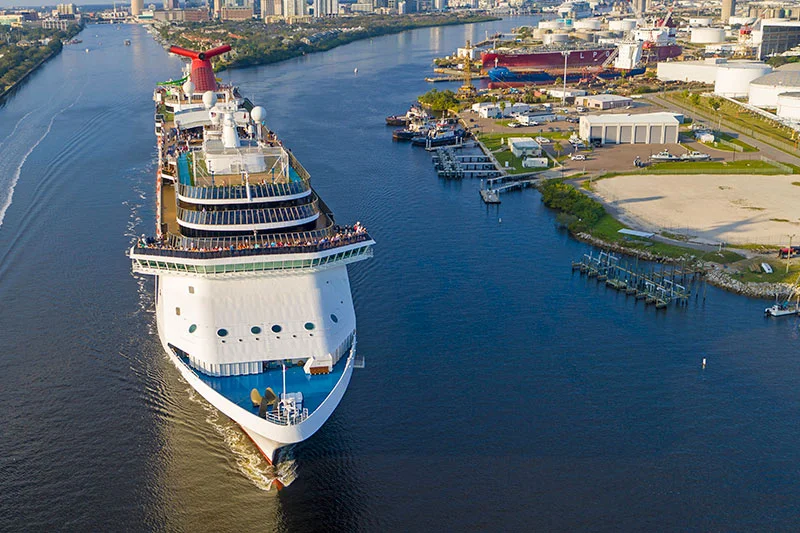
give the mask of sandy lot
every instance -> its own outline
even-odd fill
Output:
[[[595,184],[596,192],[614,208],[621,211],[620,218],[639,228],[654,231],[665,230],[689,235],[700,241],[734,243],[787,244],[789,234],[796,234],[794,242],[800,244],[800,187],[791,183],[800,181],[800,176],[783,175],[773,176],[749,175],[631,175],[602,180]]]

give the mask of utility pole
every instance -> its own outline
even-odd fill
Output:
[[[789,237],[789,245],[787,257],[786,274],[788,274],[792,255],[792,241],[796,234],[795,234],[786,235]]]

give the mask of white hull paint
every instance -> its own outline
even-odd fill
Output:
[[[319,430],[332,414],[342,399],[351,379],[356,350],[356,340],[355,335],[348,354],[344,371],[339,380],[322,404],[303,421],[295,425],[281,425],[271,422],[243,409],[204,383],[193,370],[183,363],[169,347],[165,330],[163,326],[164,311],[160,298],[156,302],[158,332],[163,348],[182,376],[206,401],[239,425],[253,441],[268,461],[273,462],[279,448],[306,440]],[[155,294],[159,293],[158,287]]]

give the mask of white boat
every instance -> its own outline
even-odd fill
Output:
[[[773,273],[773,269],[772,268],[768,263],[764,262],[762,262],[761,265],[760,265],[763,271],[768,274],[772,274]]]
[[[765,309],[765,315],[775,317],[790,315],[794,314],[798,314],[798,310],[797,306],[793,306],[788,304],[788,302],[781,304],[775,304],[770,307]]]
[[[208,59],[231,49],[225,45],[201,54],[174,47],[169,51],[194,58],[187,82],[161,85],[155,90],[158,167],[156,186],[156,236],[139,239],[129,252],[134,273],[154,275],[157,327],[162,346],[185,380],[208,402],[238,424],[271,463],[279,463],[285,449],[314,435],[332,414],[348,387],[356,361],[356,320],[346,265],[371,257],[373,241],[360,222],[349,226],[338,225],[311,186],[309,174],[265,123],[266,111],[240,96],[236,87],[218,84]],[[292,482],[294,471],[276,467],[278,487]]]
[[[664,150],[654,155],[650,155],[652,160],[661,161],[677,161],[681,158],[672,154],[667,150]]]
[[[701,161],[710,159],[710,155],[696,151],[691,151],[681,155],[680,158],[682,160],[697,160]]]

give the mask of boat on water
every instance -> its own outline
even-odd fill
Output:
[[[797,315],[800,311],[796,305],[791,305],[787,302],[783,302],[785,303],[777,304],[777,303],[772,306],[765,309],[765,316],[777,317],[791,315]]]
[[[130,39],[125,39],[124,41],[124,45],[127,46],[131,46],[131,44],[132,44]]]
[[[413,104],[404,115],[391,115],[385,118],[387,126],[405,126],[414,121],[426,121],[430,119],[429,115],[419,104]]]
[[[202,53],[172,46],[170,52],[192,59],[186,82],[159,84],[154,92],[158,167],[156,179],[156,234],[141,238],[128,250],[134,273],[154,276],[157,330],[163,349],[188,383],[213,406],[238,424],[275,468],[277,488],[291,484],[295,476],[290,448],[316,434],[342,400],[355,367],[364,365],[356,356],[356,320],[346,265],[372,257],[373,240],[362,224],[341,225],[312,187],[310,174],[267,126],[266,110],[241,95],[236,87],[216,81],[210,59],[231,50],[227,44]]]

